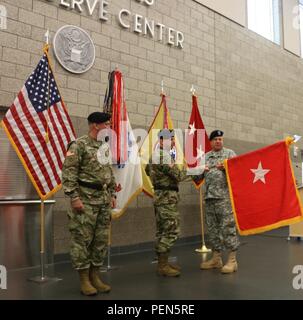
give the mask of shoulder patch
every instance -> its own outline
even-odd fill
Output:
[[[67,150],[69,150],[71,146],[75,143],[77,142],[75,141],[71,141],[67,146]]]
[[[73,152],[69,151],[67,151],[66,156],[66,157],[75,155]]]

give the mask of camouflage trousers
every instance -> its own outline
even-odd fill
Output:
[[[205,217],[209,240],[213,250],[220,252],[225,249],[231,250],[233,251],[237,250],[240,244],[238,237],[234,218],[231,206],[229,199],[207,199],[205,206]]]
[[[71,235],[71,239],[70,254],[73,267],[77,270],[90,268],[90,265],[97,266],[102,266],[107,250],[111,212],[111,208],[108,206],[94,205],[84,203],[84,208],[82,211],[70,210],[68,214],[69,218],[69,228]]]
[[[167,253],[177,240],[180,233],[180,218],[179,213],[177,209],[177,204],[164,204],[162,205],[155,205],[156,229],[156,242],[155,249],[157,253]]]

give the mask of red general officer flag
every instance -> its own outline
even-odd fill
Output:
[[[241,235],[249,235],[263,232],[301,221],[303,217],[302,207],[296,185],[293,171],[289,154],[289,146],[293,141],[292,137],[269,146],[234,158],[225,161],[225,165],[230,194],[234,213],[238,229]]]
[[[210,152],[211,148],[210,142],[203,123],[199,110],[198,105],[197,98],[194,94],[192,97],[192,110],[189,122],[189,127],[186,131],[186,137],[185,135],[186,140],[185,145],[185,156],[187,164],[189,168],[194,168],[199,166],[199,162],[201,162],[204,158],[205,153]],[[194,181],[195,187],[199,188],[204,180],[200,180],[198,181]]]

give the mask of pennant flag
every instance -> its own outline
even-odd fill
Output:
[[[124,93],[124,85],[122,73],[118,71],[114,71],[109,74],[109,85],[105,96],[104,111],[112,114],[112,129],[115,133],[115,138],[111,134],[110,141],[113,158],[113,170],[117,185],[117,206],[113,211],[113,217],[117,218],[122,215],[129,204],[136,196],[142,192],[142,182],[141,165],[138,148],[134,134],[131,127],[127,112]]]
[[[71,121],[64,104],[54,77],[50,64],[48,53],[48,46],[45,46],[43,55],[36,68],[27,80],[10,108],[1,123],[6,133],[41,199],[45,200],[58,191],[61,186],[61,170],[65,158],[67,145],[75,139],[75,133]]]
[[[259,233],[273,229],[303,220],[303,214],[299,194],[297,190],[289,153],[289,146],[293,141],[292,137],[269,146],[234,158],[225,161],[225,165],[231,200],[238,229],[241,235],[247,235]]]
[[[148,131],[148,134],[141,146],[140,151],[142,167],[143,188],[143,192],[152,198],[154,194],[153,186],[149,176],[145,172],[146,165],[149,163],[153,153],[156,148],[159,147],[158,143],[158,139],[157,135],[159,131],[165,128],[170,129],[174,129],[173,123],[166,103],[166,96],[162,93],[161,103],[156,114],[154,119]],[[171,151],[174,152],[174,156],[176,164],[181,168],[183,165],[184,159],[182,150],[177,132],[175,132],[175,149]]]
[[[199,166],[199,165],[204,158],[205,154],[211,150],[211,147],[209,139],[205,129],[204,124],[201,117],[198,106],[197,98],[194,94],[192,97],[192,110],[189,122],[189,127],[186,131],[185,140],[185,156],[188,167],[193,169]],[[202,184],[204,179],[198,180],[193,179],[193,183],[198,190]]]

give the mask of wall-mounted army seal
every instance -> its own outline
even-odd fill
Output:
[[[60,28],[56,33],[54,38],[53,43],[54,50],[56,57],[62,66],[67,70],[73,73],[83,73],[87,71],[91,68],[94,63],[95,59],[95,47],[92,40],[86,31],[76,26],[67,25]]]

